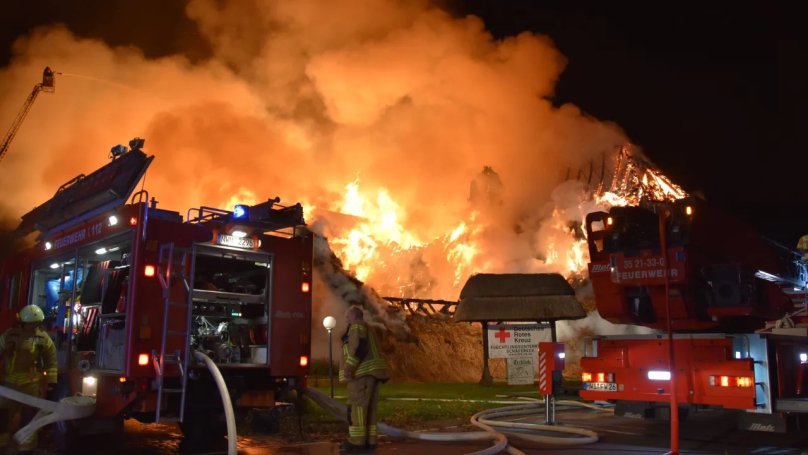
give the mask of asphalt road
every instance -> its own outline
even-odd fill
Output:
[[[613,416],[586,410],[559,410],[557,417],[559,424],[583,427],[595,430],[600,437],[596,443],[573,447],[542,447],[524,443],[510,436],[511,443],[529,455],[626,454],[663,454],[669,450],[669,426],[668,422]],[[735,430],[733,414],[725,411],[710,410],[691,414],[681,425],[680,453],[706,455],[808,455],[808,430],[788,435]],[[128,420],[123,441],[112,441],[100,439],[86,441],[82,447],[72,452],[81,455],[108,455],[113,447],[116,455],[165,455],[178,453],[181,434],[176,425],[147,425]],[[278,436],[262,434],[239,436],[238,446],[240,455],[266,454],[289,455],[330,455],[339,453],[338,444],[339,435],[304,435],[305,443],[290,444]],[[486,443],[442,443],[407,440],[396,440],[383,436],[375,453],[381,455],[449,455],[470,453],[487,447]],[[43,449],[37,450],[37,455],[49,455],[57,452],[48,448],[47,435],[43,435]],[[536,416],[514,420],[541,424],[544,419]],[[223,452],[210,449],[210,454]],[[465,431],[477,431],[472,426]]]

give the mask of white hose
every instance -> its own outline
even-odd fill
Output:
[[[484,431],[478,432],[445,433],[431,432],[412,432],[396,428],[379,422],[378,427],[379,431],[390,436],[438,442],[473,441],[495,440],[495,444],[488,448],[468,455],[494,455],[505,450],[514,455],[525,455],[520,450],[508,446],[507,438],[501,433]],[[308,388],[304,391],[326,411],[334,417],[343,421],[347,420],[346,414],[347,408],[345,404],[331,398],[316,389]]]
[[[594,443],[599,439],[596,432],[587,429],[576,427],[530,423],[526,423],[498,420],[506,417],[523,416],[544,413],[543,402],[537,401],[529,404],[504,407],[482,411],[472,416],[471,423],[481,428],[493,428],[489,431],[500,431],[523,440],[545,445],[560,446],[574,446]],[[553,436],[533,434],[522,432],[517,433],[507,430],[518,430],[526,430],[559,433],[572,436]],[[574,401],[558,401],[556,405],[568,405],[592,408],[593,406]]]
[[[95,399],[91,397],[81,396],[67,397],[57,402],[36,397],[4,386],[0,386],[0,396],[40,409],[29,423],[17,431],[13,437],[19,444],[36,431],[44,426],[57,421],[76,419],[86,417],[94,413],[95,409]]]
[[[237,455],[237,438],[235,416],[230,395],[223,377],[220,371],[212,359],[200,351],[194,351],[195,358],[200,361],[204,362],[211,373],[219,390],[222,400],[225,413],[227,427],[228,449],[228,455]]]
[[[521,450],[509,445],[505,433],[521,440],[544,445],[559,446],[574,446],[593,443],[598,440],[598,435],[594,431],[582,428],[557,425],[535,424],[496,420],[507,417],[522,416],[544,413],[543,400],[534,400],[530,404],[502,407],[483,411],[472,416],[471,424],[486,431],[478,432],[444,433],[430,432],[413,432],[400,429],[381,423],[377,424],[379,431],[390,436],[430,441],[475,441],[492,440],[496,441],[495,445],[485,450],[474,452],[467,455],[484,455],[495,454],[505,450],[513,455],[525,455]],[[346,405],[329,397],[316,389],[308,388],[304,391],[317,403],[335,418],[346,421]],[[613,410],[586,403],[569,400],[556,401],[556,406],[575,406],[609,412]],[[514,430],[524,430],[561,433],[570,436],[554,436],[531,434]]]

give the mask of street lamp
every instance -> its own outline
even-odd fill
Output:
[[[326,316],[323,320],[323,325],[328,332],[329,337],[328,351],[329,349],[329,355],[328,372],[330,384],[330,395],[332,399],[334,396],[334,385],[332,369],[333,362],[332,351],[332,331],[336,325],[336,319],[331,316]]]

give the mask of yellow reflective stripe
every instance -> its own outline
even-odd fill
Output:
[[[351,324],[350,327],[349,332],[354,331],[368,332],[367,331],[367,325],[363,323],[362,324],[356,323],[358,324]]]
[[[376,371],[385,370],[387,367],[386,362],[382,359],[374,359],[363,362],[356,370],[356,375],[360,375],[365,374]]]
[[[358,357],[352,356],[351,357],[350,355],[346,357],[345,362],[348,365],[355,367],[360,363],[360,359]]]
[[[382,356],[380,355],[375,337],[375,336],[369,336],[369,341],[372,353],[374,358],[378,358]]]
[[[365,427],[363,426],[350,426],[349,429],[349,436],[352,437],[360,437],[365,436]]]

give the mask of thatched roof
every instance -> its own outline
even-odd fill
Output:
[[[586,312],[576,299],[572,288],[560,274],[478,274],[470,277],[461,291],[460,300],[454,315],[454,321],[551,321],[563,319],[576,319],[586,317]]]

